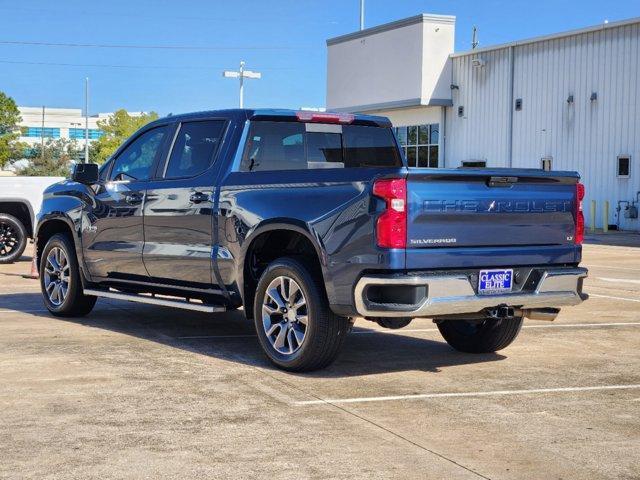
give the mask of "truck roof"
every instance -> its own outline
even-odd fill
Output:
[[[233,109],[211,110],[172,115],[158,119],[151,124],[164,123],[168,120],[175,121],[182,121],[190,119],[217,117],[251,120],[296,121],[314,121],[320,123],[346,123],[358,125],[363,125],[385,127],[391,127],[391,123],[388,118],[381,116],[358,114],[349,114],[333,112],[319,112],[302,110],[284,109],[274,109]],[[303,117],[313,118],[313,120],[305,120],[300,118]]]

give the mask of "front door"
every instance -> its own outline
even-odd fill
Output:
[[[93,205],[88,208],[83,220],[82,235],[85,263],[92,278],[146,281],[149,277],[142,260],[142,251],[144,243],[143,220],[143,210],[147,185],[155,166],[161,155],[167,138],[168,126],[161,126],[146,131],[130,141],[111,162],[106,179],[97,186]]]
[[[212,288],[212,249],[214,185],[215,181],[215,159],[227,123],[223,120],[199,120],[183,122],[178,126],[167,163],[158,165],[156,178],[149,183],[144,209],[145,244],[143,257],[146,268],[153,282],[206,289]]]

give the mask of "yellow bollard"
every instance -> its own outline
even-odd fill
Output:
[[[590,209],[590,229],[591,233],[595,233],[596,227],[596,201],[592,199]]]
[[[603,232],[606,233],[608,232],[608,227],[609,205],[609,201],[605,199],[603,207]]]

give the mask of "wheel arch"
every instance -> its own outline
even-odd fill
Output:
[[[72,220],[63,215],[50,215],[41,219],[37,227],[35,239],[35,254],[37,265],[40,265],[40,256],[46,244],[53,235],[60,233],[67,234],[74,245],[79,265],[82,265],[82,258],[80,244],[76,229]]]
[[[34,238],[34,213],[31,204],[26,200],[19,198],[2,198],[0,201],[0,213],[3,213],[11,215],[17,218],[23,225],[29,238]]]
[[[269,262],[281,257],[290,256],[304,256],[309,259],[311,268],[315,270],[326,279],[326,255],[320,239],[304,222],[293,219],[275,219],[261,224],[252,231],[245,241],[238,267],[238,278],[246,316],[251,319],[253,315],[253,298],[259,277]],[[266,242],[274,243],[279,246],[275,249]]]

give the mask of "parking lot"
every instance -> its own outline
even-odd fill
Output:
[[[564,310],[555,322],[528,321],[513,346],[493,355],[460,354],[447,347],[432,322],[418,319],[401,331],[384,330],[370,322],[358,320],[341,356],[331,368],[313,374],[295,375],[273,369],[261,354],[253,327],[239,311],[215,316],[101,299],[91,315],[77,319],[58,319],[44,312],[38,282],[21,276],[29,271],[29,259],[0,268],[0,478],[438,478],[544,479],[593,478],[640,478],[640,240],[638,235],[598,236],[584,248],[585,265],[591,270],[584,289],[592,298],[580,306]]]

